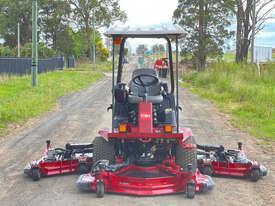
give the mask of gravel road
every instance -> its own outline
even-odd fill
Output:
[[[137,206],[148,205],[153,206],[202,205],[212,206],[217,205],[229,206],[234,205],[275,205],[275,180],[274,145],[261,146],[258,140],[243,133],[229,124],[228,117],[220,113],[208,102],[197,97],[183,88],[180,92],[180,102],[183,109],[180,122],[182,126],[191,128],[198,143],[224,144],[229,147],[236,148],[238,141],[242,141],[250,158],[255,158],[267,166],[269,170],[268,176],[255,184],[248,180],[227,178],[214,178],[216,185],[213,191],[207,194],[199,194],[192,200],[186,199],[183,194],[152,197],[139,197],[120,195],[108,194],[102,199],[97,199],[93,193],[85,193],[78,191],[75,185],[78,175],[68,175],[43,178],[38,182],[34,182],[23,175],[23,167],[28,161],[39,157],[47,139],[51,139],[56,146],[62,147],[68,142],[91,142],[96,135],[99,128],[111,125],[111,112],[105,111],[111,102],[110,90],[111,80],[107,75],[103,80],[80,92],[61,98],[56,109],[44,115],[40,118],[34,119],[8,136],[0,138],[0,205],[57,205],[61,206],[78,205],[101,205],[124,206],[128,205]]]

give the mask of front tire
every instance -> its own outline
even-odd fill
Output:
[[[41,178],[41,174],[40,173],[39,168],[33,168],[32,171],[32,177],[33,181],[37,181]]]
[[[251,181],[256,182],[259,180],[260,176],[260,170],[258,169],[252,169],[250,176]]]
[[[98,181],[96,184],[96,192],[97,198],[103,198],[104,196],[105,190],[104,185],[102,181]]]
[[[195,196],[196,188],[195,187],[195,183],[191,182],[189,182],[188,184],[187,182],[186,189],[186,195],[188,199],[193,199]]]

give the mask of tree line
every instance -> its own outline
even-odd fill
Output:
[[[227,42],[235,36],[236,53],[235,60],[237,62],[248,62],[248,57],[249,49],[252,40],[253,26],[256,34],[263,29],[265,21],[272,17],[270,15],[274,8],[275,0],[222,0],[218,1],[214,0],[199,0],[195,1],[191,0],[178,0],[178,5],[173,15],[174,22],[182,26],[186,31],[186,38],[181,42],[182,55],[189,59],[191,59],[199,70],[203,70],[205,67],[207,58],[212,57],[222,56],[224,50],[228,47]],[[234,25],[232,24],[236,24],[236,31],[231,29]]]
[[[120,9],[119,0],[94,0],[90,1],[84,0],[38,0],[38,30],[41,54],[43,57],[43,51],[46,51],[46,55],[51,55],[53,53],[64,55],[66,56],[73,55],[77,58],[91,58],[92,50],[92,40],[95,38],[97,55],[102,58],[107,58],[108,54],[108,50],[105,48],[98,30],[103,27],[107,27],[112,23],[118,21],[125,21],[127,17],[125,12]],[[31,40],[32,30],[31,24],[32,4],[32,0],[19,0],[15,1],[5,0],[0,0],[0,38],[4,39],[4,48],[2,48],[2,53],[7,54],[13,54],[14,52],[8,51],[8,48],[13,49],[17,47],[17,24],[19,23],[21,32],[20,39],[23,51],[23,55],[30,56],[31,50],[29,49]],[[52,50],[51,52],[47,51],[47,48]],[[94,32],[96,37],[93,37]]]

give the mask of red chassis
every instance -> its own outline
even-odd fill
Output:
[[[92,159],[92,144],[67,144],[66,149],[58,148],[52,148],[49,141],[47,141],[47,146],[43,155],[39,160],[35,160],[27,164],[24,169],[24,173],[29,176],[35,181],[39,180],[41,176],[48,176],[68,173],[72,173],[76,172],[83,173],[89,172],[93,162]]]
[[[175,158],[170,158],[165,160],[160,164],[147,167],[135,165],[136,164],[123,164],[121,159],[117,158],[116,162],[118,166],[105,164],[102,168],[97,169],[88,174],[84,174],[80,176],[77,182],[77,186],[82,190],[92,191],[96,192],[97,196],[99,197],[103,196],[104,192],[116,193],[120,193],[141,196],[147,196],[189,192],[190,188],[194,187],[196,192],[205,192],[212,189],[215,184],[209,176],[201,174],[198,168],[195,173],[183,171],[180,166],[175,164]],[[184,143],[185,139],[191,138],[192,134],[190,129],[187,128],[181,129],[179,133],[164,134],[161,128],[151,128],[150,125],[145,127],[148,130],[154,129],[152,133],[139,133],[138,128],[129,126],[128,124],[127,129],[132,132],[122,134],[117,132],[113,133],[109,133],[107,129],[100,130],[99,134],[105,139],[112,138],[123,138],[134,139],[138,138],[142,141],[146,142],[151,140],[153,138],[165,138],[170,139],[174,138],[179,140],[182,147],[191,150],[196,150],[196,145]]]

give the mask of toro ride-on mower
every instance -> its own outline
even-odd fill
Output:
[[[41,176],[47,176],[63,174],[70,173],[76,173],[76,172],[81,174],[86,173],[90,171],[93,163],[92,155],[93,151],[93,144],[66,144],[65,149],[61,148],[53,148],[49,140],[46,143],[46,148],[41,158],[37,160],[32,161],[26,165],[24,169],[24,173],[29,176],[35,181],[39,180]]]
[[[214,147],[216,146],[197,145],[198,151],[197,150],[198,156],[198,167],[203,174],[212,175],[219,175],[233,177],[247,177],[256,182],[259,178],[267,175],[267,169],[261,164],[256,161],[249,160],[246,156],[244,152],[242,143],[240,141],[238,144],[238,150],[225,150],[224,146]]]
[[[94,164],[91,173],[85,174],[80,176],[77,182],[77,186],[83,190],[94,191],[98,197],[103,197],[105,192],[145,196],[159,195],[177,193],[186,193],[188,198],[194,198],[196,192],[211,190],[214,184],[210,176],[200,174],[197,168],[196,144],[189,128],[179,128],[179,119],[178,58],[178,39],[184,35],[182,29],[176,26],[172,26],[169,28],[164,28],[151,30],[112,29],[105,34],[113,39],[112,102],[112,129],[109,130],[105,129],[99,131],[100,136],[95,138],[93,142],[93,158]],[[153,68],[147,68],[135,69],[132,73],[131,79],[128,83],[124,83],[122,76],[125,71],[123,68],[124,50],[125,42],[129,38],[155,38],[166,39],[169,52],[169,72],[170,76],[169,87],[167,83],[161,82],[155,69]],[[119,58],[116,79],[115,81],[114,51],[115,43],[120,46]],[[171,41],[176,43],[176,67],[174,72],[173,66]]]

